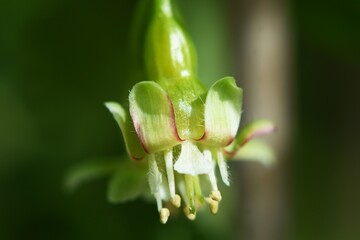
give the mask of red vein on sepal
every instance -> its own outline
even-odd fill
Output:
[[[229,145],[234,141],[235,137],[234,136],[230,136],[226,144],[224,145],[227,146]]]
[[[226,151],[224,148],[223,151],[224,155],[228,158],[230,158],[234,156],[236,151],[230,152],[231,151]]]
[[[224,149],[223,148],[223,153],[225,154],[227,158],[230,158],[234,156],[236,152],[248,142],[255,137],[271,133],[275,131],[276,129],[276,127],[274,126],[269,126],[261,130],[253,132],[253,133],[248,135],[240,144],[237,144],[237,145],[233,151],[228,151]]]
[[[150,153],[149,152],[145,144],[145,141],[139,124],[136,118],[130,108],[130,115],[132,119],[134,126],[135,130],[140,141],[140,145],[141,144],[143,148],[146,153]]]
[[[171,100],[169,96],[167,95],[168,102],[170,106],[171,111],[170,112],[172,121],[172,125],[173,133],[178,141],[183,141],[185,140],[181,139],[177,131],[176,123],[175,114],[174,108]]]
[[[150,153],[149,152],[146,145],[145,146],[145,141],[141,130],[140,125],[136,123],[136,125],[134,122],[134,126],[139,139],[141,144],[143,148],[146,153]]]
[[[208,135],[208,131],[206,130],[205,129],[204,133],[201,138],[197,139],[193,139],[193,140],[198,141],[205,141]],[[227,146],[229,145],[233,142],[235,138],[234,136],[230,136],[226,142],[227,143],[223,146]]]
[[[266,128],[262,129],[258,131],[256,131],[246,137],[240,145],[239,147],[243,146],[244,145],[253,138],[259,136],[263,135],[268,134],[275,131],[276,130],[275,126],[269,126]]]
[[[203,136],[198,139],[194,139],[194,140],[199,141],[204,141],[206,138],[208,134],[208,132],[209,131],[205,130],[203,135],[201,135]]]

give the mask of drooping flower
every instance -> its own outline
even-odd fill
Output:
[[[151,193],[156,200],[161,222],[165,224],[170,214],[169,209],[163,206],[163,201],[169,201],[176,207],[183,205],[186,216],[191,220],[195,219],[197,207],[205,202],[209,205],[210,211],[215,214],[222,198],[218,185],[215,170],[217,166],[222,180],[226,185],[230,185],[227,160],[235,156],[246,142],[256,135],[273,131],[274,127],[270,121],[261,121],[250,125],[243,131],[238,132],[242,107],[242,89],[236,86],[235,80],[231,77],[226,77],[217,81],[207,90],[197,78],[194,48],[189,38],[175,19],[171,9],[170,0],[155,0],[155,13],[147,33],[145,51],[145,59],[148,81],[139,82],[132,89],[129,96],[129,110],[124,109],[120,104],[113,102],[107,102],[106,107],[110,110],[121,129],[125,142],[128,154],[134,161],[148,161],[148,182]]]

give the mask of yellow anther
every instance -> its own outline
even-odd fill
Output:
[[[213,214],[216,214],[218,211],[219,202],[215,200],[211,199],[213,198],[207,197],[209,198],[205,198],[206,201],[209,205],[210,212]]]
[[[210,198],[211,198],[216,201],[218,201],[218,202],[222,200],[222,198],[221,194],[219,190],[213,190],[210,194]]]
[[[163,224],[165,224],[167,221],[170,215],[170,213],[168,209],[166,208],[162,208],[159,213],[160,215],[160,222]]]
[[[179,208],[181,205],[181,197],[177,194],[171,199],[171,203],[177,208]]]

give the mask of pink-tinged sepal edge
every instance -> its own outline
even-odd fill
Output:
[[[248,124],[240,131],[231,144],[226,147],[225,147],[223,151],[227,158],[232,158],[240,148],[250,141],[256,137],[266,135],[275,132],[277,128],[276,127],[271,121],[265,120],[258,120]]]

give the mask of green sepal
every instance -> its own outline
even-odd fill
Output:
[[[174,107],[176,123],[177,131],[181,139],[200,139],[203,135],[205,130],[204,125],[204,102],[206,95],[206,90],[199,81],[193,80],[195,81],[179,82],[172,87],[168,88],[163,88],[171,98]]]
[[[115,102],[106,102],[105,105],[112,114],[119,126],[123,135],[127,151],[131,159],[135,160],[139,160],[143,158],[146,154],[135,132],[134,126],[132,122],[131,118],[128,112],[119,104]]]
[[[79,188],[80,186],[84,185],[89,182],[105,177],[109,177],[119,168],[121,161],[118,159],[113,159],[107,160],[104,159],[100,160],[90,160],[75,166],[69,170],[65,177],[65,181],[64,184],[65,190],[72,192]]]
[[[230,77],[226,77],[219,80],[213,84],[207,94],[205,105],[205,132],[203,136],[200,140],[208,145],[217,146],[225,146],[231,143],[234,139],[239,126],[242,104],[242,89],[237,87],[234,78]]]
[[[232,160],[239,161],[256,161],[262,163],[264,166],[269,167],[275,164],[276,162],[276,157],[274,152],[271,146],[269,146],[266,142],[259,140],[256,139],[251,141],[250,142],[239,149],[232,158]]]
[[[129,96],[130,108],[130,114],[134,124],[135,130],[143,147],[148,154],[170,148],[179,143],[181,140],[178,135],[176,127],[174,111],[171,100],[166,93],[160,86],[160,85],[154,82],[140,82],[135,85],[131,91]]]
[[[108,201],[112,203],[123,203],[134,199],[144,194],[147,190],[147,173],[146,175],[147,167],[146,169],[147,164],[143,162],[136,164],[138,162],[123,161],[118,169],[113,176],[109,182],[108,186],[107,197]]]
[[[275,130],[275,126],[274,125],[271,121],[267,120],[257,120],[247,124],[246,126],[242,128],[238,134],[235,139],[230,145],[225,148],[225,150],[230,156],[235,154],[235,153],[238,149],[244,145],[254,137],[270,133],[274,131]]]

